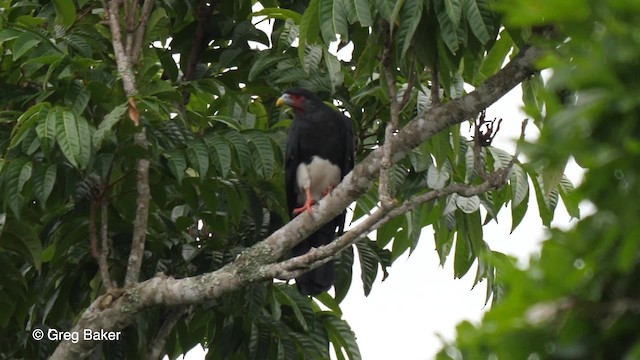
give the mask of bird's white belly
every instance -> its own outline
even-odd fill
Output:
[[[299,205],[305,202],[305,188],[309,187],[314,200],[319,201],[328,190],[338,185],[340,179],[341,171],[339,167],[324,159],[317,156],[313,156],[311,163],[301,163],[298,167],[296,173],[296,179],[298,187],[298,194],[297,201]]]

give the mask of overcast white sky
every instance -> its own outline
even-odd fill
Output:
[[[455,327],[461,320],[479,321],[485,309],[486,282],[480,283],[472,291],[471,287],[475,274],[475,264],[463,279],[453,280],[453,257],[449,258],[444,268],[440,267],[434,244],[432,228],[424,229],[418,247],[410,257],[404,256],[397,260],[389,270],[390,275],[386,281],[377,280],[370,295],[366,298],[363,294],[358,263],[354,265],[353,281],[348,295],[341,305],[344,316],[356,334],[363,360],[381,360],[394,359],[417,360],[432,359],[442,345],[441,337],[451,340],[455,337]],[[526,264],[530,255],[539,253],[540,243],[545,239],[545,231],[540,220],[535,202],[535,195],[530,194],[529,210],[520,226],[510,235],[511,221],[509,209],[503,209],[498,218],[499,224],[493,222],[483,228],[484,238],[492,249],[517,257],[522,265]],[[521,121],[526,117],[521,110],[521,89],[517,87],[487,110],[487,118],[503,118],[500,133],[492,144],[511,153],[515,152],[515,141],[520,133]],[[576,221],[572,221],[561,203],[556,210],[553,226],[570,227]],[[584,172],[573,162],[569,162],[566,174],[577,186]],[[185,360],[203,359],[205,352],[200,346],[186,353]],[[527,139],[532,140],[538,136],[537,129],[531,123],[527,130]],[[338,57],[350,57],[351,47],[344,47]],[[270,33],[270,22],[264,21],[264,32]],[[583,214],[592,209],[581,207]]]

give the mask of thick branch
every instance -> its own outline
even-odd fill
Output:
[[[195,304],[217,298],[254,282],[269,279],[262,266],[277,261],[288,250],[322,225],[339,214],[358,197],[367,191],[380,172],[383,150],[379,148],[373,151],[346,176],[330,195],[322,199],[314,210],[314,218],[308,214],[297,217],[261,242],[244,251],[235,261],[214,272],[177,280],[158,276],[128,288],[125,294],[117,299],[107,309],[100,309],[100,297],[85,311],[73,330],[87,329],[111,331],[119,330],[132,323],[138,313],[154,306]],[[533,62],[542,54],[536,47],[525,47],[507,66],[468,95],[431,109],[410,122],[394,136],[391,142],[392,161],[398,161],[412,149],[442,130],[466,120],[499,99],[534,72]],[[97,343],[81,339],[76,344],[66,340],[59,344],[51,359],[85,358]]]

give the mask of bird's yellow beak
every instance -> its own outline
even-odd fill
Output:
[[[284,95],[277,99],[277,100],[275,104],[277,105],[275,106],[281,106],[285,104],[286,104],[286,100],[284,96]]]

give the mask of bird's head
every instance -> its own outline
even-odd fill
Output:
[[[281,97],[277,99],[276,104],[278,106],[287,105],[291,107],[295,110],[299,112],[303,112],[310,109],[315,106],[318,102],[323,103],[317,96],[308,90],[301,88],[293,88],[285,91]]]

